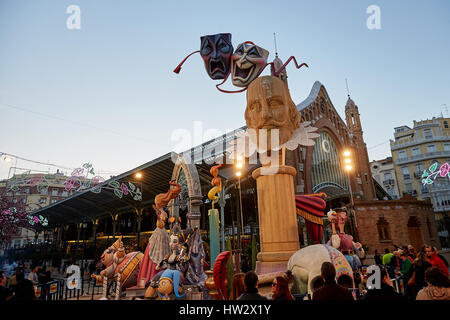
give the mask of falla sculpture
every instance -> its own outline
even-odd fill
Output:
[[[306,63],[298,64],[294,56],[290,57],[285,64],[279,64],[277,56],[273,62],[268,62],[269,51],[257,45],[251,41],[246,41],[239,44],[233,53],[232,37],[230,33],[220,33],[218,34],[202,36],[200,39],[200,50],[194,51],[183,59],[173,71],[174,73],[179,74],[182,66],[190,56],[199,52],[204,62],[206,71],[211,79],[216,80],[224,80],[215,86],[218,90],[225,93],[237,93],[245,91],[252,81],[256,79],[264,70],[270,64],[272,75],[278,77],[293,59],[296,67],[298,69],[304,66],[309,67]],[[224,90],[219,87],[226,82],[231,73],[232,85],[243,88],[235,91]]]

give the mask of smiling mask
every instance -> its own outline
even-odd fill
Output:
[[[259,76],[266,66],[269,53],[268,51],[260,47],[249,41],[239,44],[231,58],[231,68],[232,84],[238,87],[246,87],[255,79]]]

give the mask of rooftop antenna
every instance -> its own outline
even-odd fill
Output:
[[[277,58],[278,57],[277,48],[276,37],[276,33],[275,32],[273,33],[274,37],[275,50],[275,54]]]
[[[449,117],[448,114],[448,109],[447,104],[443,104],[440,106],[444,106],[446,107],[442,109],[444,109],[446,113],[446,117],[448,118]]]
[[[350,98],[350,96],[348,86],[348,82],[346,77],[345,82],[346,80],[346,86],[348,98]]]

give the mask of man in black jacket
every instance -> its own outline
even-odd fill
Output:
[[[0,271],[0,302],[3,302],[10,299],[11,298],[13,294],[11,290],[10,289],[6,287],[6,282],[7,280],[6,275],[4,271]]]
[[[337,284],[335,279],[336,277],[336,272],[335,268],[333,264],[329,262],[324,262],[321,267],[321,275],[324,280],[324,285],[313,293],[313,300],[331,300],[350,301],[354,300],[352,295],[350,291],[343,287]]]
[[[237,300],[268,300],[266,299],[268,298],[263,296],[258,293],[258,278],[257,274],[253,271],[249,271],[245,274],[244,279],[244,283],[246,288],[246,292],[242,294],[238,298]]]
[[[24,278],[24,274],[25,273],[21,272],[16,275],[17,283],[17,284],[14,288],[14,299],[17,300],[32,300],[36,299],[34,288],[32,281],[29,280]]]

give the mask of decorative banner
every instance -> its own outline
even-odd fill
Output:
[[[34,286],[34,289],[36,298],[40,298],[41,294],[41,286]]]
[[[69,178],[64,182],[65,190],[69,192],[73,190],[76,192],[82,191],[88,189],[92,192],[96,193],[100,193],[102,189],[111,190],[117,197],[121,198],[124,196],[131,196],[136,201],[142,201],[142,193],[141,188],[137,187],[131,182],[126,182],[110,181],[107,186],[100,185],[106,181],[102,176],[95,176],[94,168],[91,163],[86,163],[81,166],[83,167],[74,170]],[[94,177],[89,178],[89,174]]]
[[[447,162],[443,164],[439,167],[439,170],[437,170],[438,166],[438,163],[436,162],[429,167],[429,171],[425,170],[424,171],[422,175],[422,181],[423,185],[430,185],[434,183],[435,179],[439,176],[444,178],[447,177],[450,179],[450,166]]]
[[[51,181],[53,177],[49,175],[39,174],[30,177],[32,171],[27,171],[19,175],[16,175],[7,181],[7,191],[11,191],[16,192],[20,190],[20,186],[24,186],[37,187],[37,189],[40,193],[44,194],[48,192],[48,188]]]
[[[57,292],[58,284],[57,282],[54,282],[50,284],[49,287],[49,294],[55,294]]]
[[[7,219],[10,221],[8,222],[16,223],[18,224],[22,218],[22,217],[19,213],[18,215],[18,211],[15,207],[11,207],[7,209],[2,211],[1,214],[2,219],[1,220],[3,225],[7,222],[2,220]],[[27,214],[26,219],[31,226],[37,225],[41,224],[43,226],[47,226],[48,224],[48,220],[42,216],[41,215],[37,216],[35,216]]]

